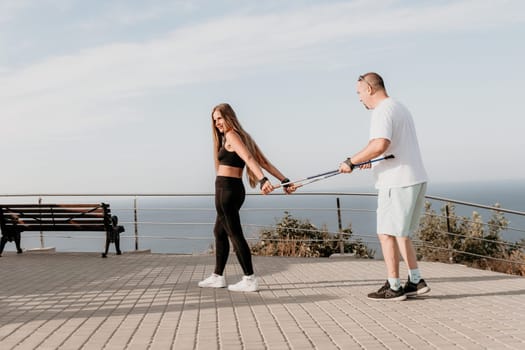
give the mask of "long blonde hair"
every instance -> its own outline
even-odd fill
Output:
[[[243,142],[246,146],[250,153],[259,164],[259,165],[268,163],[266,158],[262,153],[257,145],[250,135],[242,128],[232,107],[226,103],[221,103],[213,108],[212,113],[212,129],[214,141],[214,157],[216,168],[218,168],[218,153],[224,142],[225,135],[216,128],[213,118],[213,114],[215,111],[219,111],[223,118],[225,126],[225,130],[233,130],[237,132]],[[254,188],[258,182],[257,178],[250,168],[247,165],[247,176],[251,187]]]

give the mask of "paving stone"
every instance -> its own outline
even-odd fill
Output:
[[[17,254],[6,252],[0,262],[0,349],[32,349],[222,349],[381,349],[430,348],[449,349],[480,348],[525,349],[525,278],[449,264],[421,262],[420,268],[432,291],[429,295],[400,302],[372,302],[365,295],[384,284],[384,262],[376,260],[268,257],[254,257],[254,264],[261,283],[261,291],[257,293],[233,293],[225,289],[200,289],[196,283],[213,271],[214,257],[205,255],[127,254],[101,259],[99,254],[86,253]],[[228,283],[234,283],[241,278],[241,270],[232,253],[226,271]],[[401,276],[407,276],[407,271],[402,267]]]

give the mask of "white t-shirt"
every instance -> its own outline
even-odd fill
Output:
[[[383,155],[393,154],[395,158],[374,163],[373,170],[376,180],[375,188],[406,187],[427,181],[427,176],[422,159],[412,115],[404,105],[389,97],[379,103],[372,112],[370,128],[370,140],[380,138],[384,138],[390,140],[390,145]]]

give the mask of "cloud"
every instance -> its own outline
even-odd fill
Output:
[[[171,89],[189,84],[235,78],[270,65],[308,64],[308,57],[304,52],[338,45],[356,38],[364,39],[373,36],[394,36],[400,33],[420,33],[436,31],[469,29],[523,21],[525,11],[521,1],[500,1],[497,7],[493,1],[456,1],[445,5],[419,6],[408,8],[395,1],[370,2],[360,1],[313,6],[283,13],[274,13],[245,15],[235,14],[191,25],[142,42],[121,42],[85,49],[65,55],[49,57],[35,64],[15,69],[4,67],[0,72],[0,99],[4,115],[34,125],[40,134],[49,125],[67,125],[71,129],[79,129],[113,119],[124,118],[120,104],[128,97],[147,95],[152,89]],[[2,3],[4,8],[14,10],[19,2],[10,1]],[[157,15],[159,9],[143,14],[146,18]],[[145,17],[127,14],[125,18],[139,20]]]
[[[102,29],[112,28],[116,26],[130,26],[161,21],[167,18],[171,18],[172,20],[178,16],[182,16],[189,15],[198,8],[197,2],[190,0],[159,0],[161,1],[131,3],[128,1],[117,1],[105,3],[100,11],[99,15],[84,19],[79,22],[78,26],[86,30],[92,30],[99,31]]]
[[[11,20],[15,17],[18,12],[29,6],[29,0],[2,0],[0,3],[0,24]]]
[[[47,7],[62,11],[71,7],[72,5],[71,0],[2,0],[0,3],[0,25],[4,22],[16,20],[18,15],[23,12],[28,10],[32,10],[40,8]]]

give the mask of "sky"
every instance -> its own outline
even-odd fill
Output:
[[[212,148],[211,110],[217,103],[230,102],[240,121],[272,163],[293,180],[336,169],[340,162],[367,145],[370,114],[357,99],[355,85],[358,75],[374,70],[383,76],[389,94],[407,106],[413,114],[430,183],[525,180],[525,167],[523,159],[525,120],[522,108],[525,53],[525,1],[519,0],[395,1],[241,0],[109,0],[0,0],[0,107],[2,160],[0,194],[48,193],[213,193],[215,173]],[[308,186],[308,191],[340,189],[373,186],[373,177],[369,170],[340,175]]]

